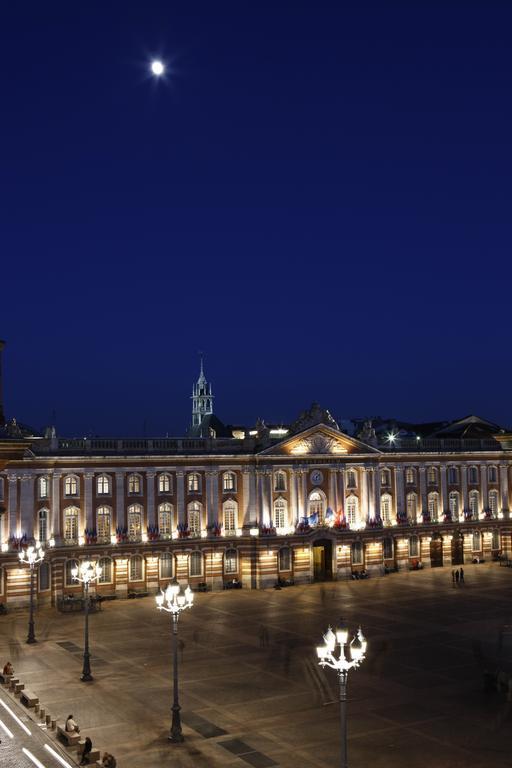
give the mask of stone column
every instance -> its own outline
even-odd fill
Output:
[[[308,516],[308,507],[307,484],[307,471],[304,467],[301,470],[301,491],[302,503],[303,515],[304,517]]]
[[[84,505],[85,525],[83,520],[79,520],[78,527],[79,535],[82,535],[83,528],[87,527],[89,529],[96,528],[96,514],[92,507],[93,493],[93,483],[94,473],[86,472],[84,475]]]
[[[211,472],[212,492],[212,513],[214,521],[221,521],[221,516],[219,510],[219,474],[217,470]]]
[[[337,492],[338,508],[336,511],[338,513],[345,512],[345,490],[344,473],[344,469],[340,468],[337,476],[338,488]]]
[[[481,499],[480,512],[482,513],[488,509],[488,478],[487,473],[488,469],[486,464],[480,465],[481,487]]]
[[[156,472],[146,472],[147,496],[147,522],[148,526],[156,526],[157,521],[155,502],[155,482]]]
[[[126,510],[125,505],[124,472],[115,472],[116,484],[116,527],[127,527]]]
[[[440,466],[441,486],[441,504],[442,508],[441,511],[441,515],[449,511],[448,493],[447,486],[447,468],[444,464]]]
[[[420,497],[420,515],[427,512],[428,508],[427,496],[426,475],[426,468],[423,466],[419,466],[419,475]]]
[[[61,472],[54,471],[52,476],[51,505],[51,512],[50,535],[58,542],[62,535],[60,502],[60,486]]]
[[[464,519],[464,512],[468,509],[469,505],[468,494],[468,483],[467,474],[468,470],[467,465],[461,465],[460,469],[461,477],[462,499],[462,519]]]
[[[35,512],[34,505],[34,479],[31,474],[27,473],[21,477],[19,515],[17,515],[19,522],[17,527],[19,531],[18,536],[25,532],[29,538],[34,537],[37,532],[37,526],[34,519]]]
[[[509,507],[509,496],[508,473],[508,469],[507,465],[503,464],[499,466],[500,478],[500,486],[502,505],[502,510],[505,516],[508,517]]]
[[[177,519],[179,524],[184,524],[186,520],[185,499],[185,485],[184,472],[180,470],[176,472],[177,480]]]
[[[273,503],[273,473],[270,469],[267,477],[268,497],[268,510],[269,524],[275,525]]]
[[[332,466],[329,470],[329,494],[328,505],[335,513],[336,509],[336,471]]]
[[[301,471],[295,468],[293,477],[295,488],[296,510],[296,518],[298,524],[304,516],[303,507],[301,501]]]
[[[214,520],[213,510],[212,505],[212,471],[205,471],[205,494],[206,516],[207,526],[211,526]]]
[[[289,480],[288,490],[289,492],[289,504],[288,523],[291,525],[297,525],[297,506],[296,491],[295,472],[293,467],[288,474]]]
[[[365,467],[363,467],[360,472],[360,476],[361,484],[360,482],[361,489],[360,500],[361,498],[360,518],[364,523],[368,517],[369,513],[369,509],[368,476],[368,469]]]
[[[251,493],[250,470],[247,466],[242,467],[242,481],[243,503],[241,520],[239,520],[239,526],[246,526],[250,520],[250,512],[251,504],[250,497]]]
[[[397,515],[403,515],[405,512],[405,495],[404,472],[404,468],[402,464],[398,464],[395,468],[395,477],[396,499],[396,509]]]

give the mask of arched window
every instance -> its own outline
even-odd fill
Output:
[[[141,491],[142,484],[140,475],[135,473],[128,475],[128,495],[140,495]]]
[[[201,493],[201,476],[196,472],[192,472],[187,475],[187,488],[189,493]]]
[[[478,519],[479,515],[479,493],[476,489],[469,492],[468,502],[469,508],[473,519]]]
[[[73,579],[72,573],[73,569],[78,567],[78,561],[75,559],[71,559],[66,561],[65,568],[65,584],[67,587],[76,586],[80,583]]]
[[[429,466],[427,469],[427,483],[430,485],[436,485],[437,483],[437,470],[434,466]]]
[[[159,570],[160,578],[162,579],[173,578],[173,557],[170,552],[165,552],[160,555],[159,562]]]
[[[274,525],[276,529],[281,528],[285,528],[287,525],[287,503],[285,499],[279,496],[274,502],[273,519]]]
[[[39,564],[39,591],[46,591],[50,589],[50,565],[48,561],[44,561]]]
[[[138,504],[133,504],[128,507],[128,536],[130,541],[139,541],[142,536],[142,507]]]
[[[277,492],[282,492],[286,491],[287,485],[287,477],[285,472],[281,470],[274,472],[274,490]]]
[[[236,478],[236,473],[230,471],[223,473],[222,482],[223,493],[236,492],[237,485]]]
[[[407,485],[414,485],[416,481],[416,476],[415,469],[412,467],[407,467],[405,471],[405,481]]]
[[[449,509],[453,520],[458,520],[459,516],[460,503],[459,502],[459,493],[455,491],[451,491],[449,494]]]
[[[492,549],[494,550],[498,550],[501,548],[500,545],[500,532],[497,530],[493,530],[492,533]]]
[[[352,563],[354,565],[359,565],[363,564],[363,547],[361,542],[359,541],[353,543],[351,547]]]
[[[64,538],[66,542],[74,542],[78,540],[78,519],[79,511],[77,507],[69,507],[64,510]]]
[[[291,551],[290,547],[283,547],[279,549],[278,558],[278,568],[279,572],[287,571],[291,571],[291,564],[292,560]]]
[[[390,470],[386,469],[382,469],[381,472],[381,486],[384,487],[389,487],[391,482],[391,479]]]
[[[203,558],[201,552],[191,552],[189,559],[189,576],[192,577],[202,576],[203,570]]]
[[[346,521],[351,527],[358,522],[359,514],[359,508],[358,499],[355,495],[351,495],[347,497],[345,506],[346,510]]]
[[[43,543],[47,541],[48,537],[48,509],[40,509],[38,515],[38,537],[40,542]]]
[[[432,492],[428,494],[427,502],[428,504],[428,511],[431,521],[435,522],[438,520],[439,500],[439,494],[436,492]]]
[[[416,520],[417,514],[417,497],[416,493],[408,493],[406,499],[407,517],[413,520]]]
[[[497,467],[495,466],[490,466],[488,469],[488,479],[489,483],[497,483],[498,481],[498,476]]]
[[[99,559],[98,564],[102,568],[101,574],[98,581],[101,584],[109,584],[113,582],[112,575],[112,558],[106,556]]]
[[[452,484],[456,484],[459,482],[458,469],[456,466],[450,466],[448,469],[448,483],[454,485]]]
[[[238,524],[237,515],[238,507],[237,502],[231,499],[227,499],[223,504],[223,517],[224,533],[227,535],[235,535]]]
[[[319,524],[324,522],[325,506],[325,498],[324,493],[318,490],[315,490],[310,493],[309,497],[308,510],[309,517],[317,515],[317,520]]]
[[[472,547],[473,551],[477,551],[477,552],[481,551],[481,534],[478,530],[473,532],[472,541]]]
[[[390,494],[384,493],[386,494],[382,494],[380,502],[380,516],[383,522],[389,524],[391,521],[392,499]]]
[[[38,496],[40,500],[49,498],[49,478],[46,476],[42,476],[38,478]]]
[[[109,476],[105,474],[102,474],[96,477],[96,485],[97,495],[111,495],[111,481]]]
[[[419,557],[419,539],[417,535],[412,535],[409,540],[409,557]]]
[[[498,516],[498,512],[499,498],[498,491],[494,490],[490,490],[488,497],[488,502],[489,510],[494,518]]]
[[[74,475],[69,475],[64,478],[64,497],[77,497],[79,494],[78,490],[79,486],[78,478]]]
[[[479,476],[478,467],[476,466],[470,466],[468,472],[468,482],[471,484],[478,484],[479,480],[478,474]]]
[[[171,475],[167,473],[163,473],[158,476],[158,490],[159,494],[167,494],[167,493],[171,494],[173,488],[172,483],[172,479]]]
[[[355,470],[347,470],[346,477],[346,487],[349,489],[353,489],[357,488],[357,474]]]
[[[99,543],[109,543],[111,534],[111,511],[110,507],[104,505],[97,508],[97,537]]]
[[[193,535],[200,535],[201,529],[202,505],[198,502],[190,502],[188,506],[188,528],[192,536]]]
[[[144,578],[143,559],[141,555],[134,555],[130,557],[129,564],[129,581],[140,581]]]
[[[160,536],[164,536],[167,537],[171,536],[172,530],[172,518],[173,508],[170,503],[161,503],[158,508],[158,524],[159,532]]]
[[[230,548],[225,552],[224,559],[224,574],[234,574],[238,573],[238,557],[236,549]]]

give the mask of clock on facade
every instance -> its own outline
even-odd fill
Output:
[[[321,471],[317,470],[313,470],[310,475],[310,479],[312,484],[316,485],[320,485],[323,481],[323,476]]]

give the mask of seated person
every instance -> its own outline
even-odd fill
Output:
[[[67,718],[65,726],[65,731],[68,732],[72,733],[74,732],[79,733],[80,729],[76,722],[74,721],[73,716],[71,713]]]
[[[14,669],[10,661],[7,661],[5,665],[4,664],[3,673],[5,675],[13,675],[14,673]]]
[[[102,768],[116,768],[116,761],[113,755],[109,754],[110,753],[105,752],[103,756],[101,766],[102,764]]]
[[[80,765],[84,765],[89,764],[89,757],[92,750],[92,742],[90,738],[86,736],[84,746],[82,752]]]

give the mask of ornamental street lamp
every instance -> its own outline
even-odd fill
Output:
[[[30,605],[29,624],[27,641],[26,642],[30,644],[37,642],[34,630],[34,573],[35,565],[43,561],[45,554],[40,542],[37,542],[35,547],[30,545],[26,550],[20,552],[19,555],[20,562],[29,566],[30,570]]]
[[[79,567],[74,567],[71,572],[73,579],[83,584],[84,590],[85,626],[85,633],[82,676],[80,681],[88,682],[93,680],[90,667],[89,640],[88,624],[89,610],[89,584],[98,580],[102,573],[102,569],[97,563],[85,560],[80,563]]]
[[[180,585],[176,583],[168,585],[165,591],[156,596],[157,609],[166,611],[171,614],[172,618],[173,652],[173,693],[172,722],[170,732],[168,737],[170,741],[177,743],[183,742],[184,739],[181,727],[180,708],[178,697],[178,622],[180,613],[187,608],[192,607],[194,595],[189,585],[182,594]]]
[[[344,628],[336,630],[335,634],[330,626],[323,636],[325,645],[317,647],[317,653],[321,667],[328,666],[337,671],[339,680],[340,721],[341,729],[341,768],[348,768],[347,751],[347,720],[346,716],[347,702],[347,685],[348,671],[359,666],[365,658],[367,643],[360,628],[350,643],[348,643],[348,630]],[[340,651],[335,656],[337,647]]]

